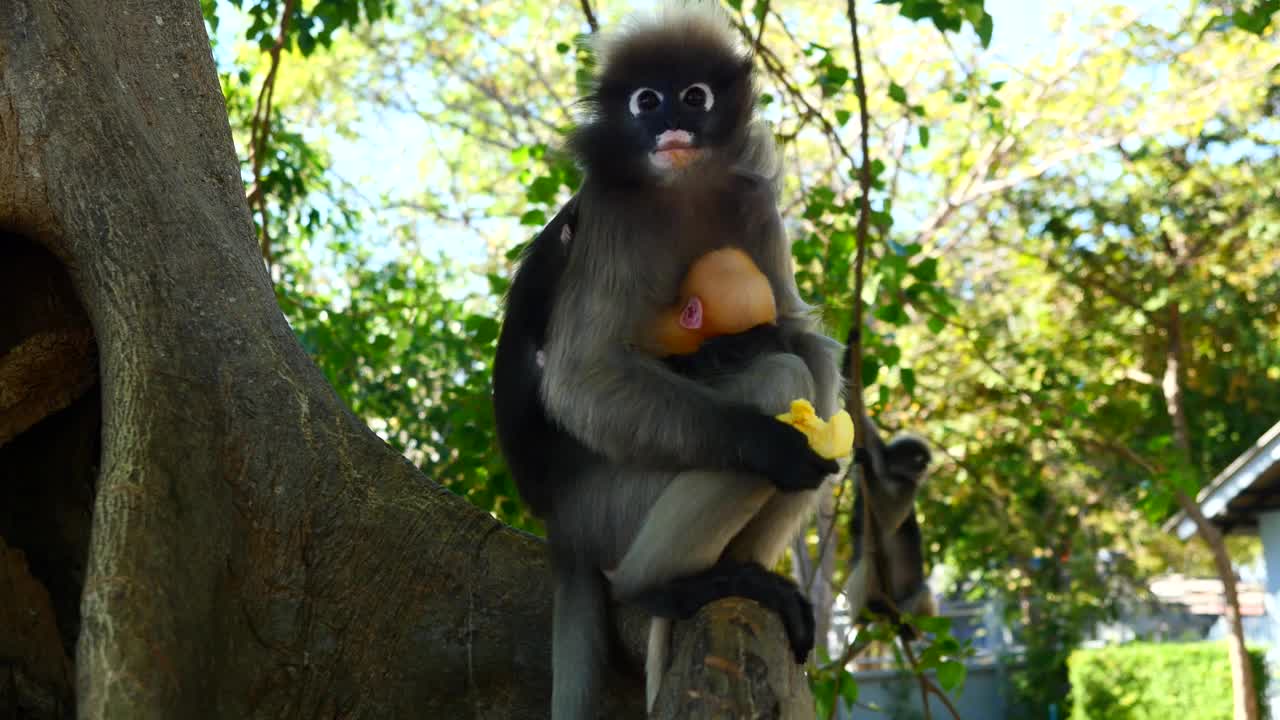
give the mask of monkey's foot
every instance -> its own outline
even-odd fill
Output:
[[[703,572],[675,579],[661,586],[643,591],[627,601],[657,617],[684,619],[691,617],[703,606],[725,597],[740,597],[752,600],[773,611],[780,617],[798,663],[803,663],[814,646],[815,638],[815,621],[812,605],[791,579],[769,571],[757,563],[722,562]]]

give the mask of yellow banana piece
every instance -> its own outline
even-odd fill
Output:
[[[798,399],[791,402],[790,412],[778,415],[777,419],[798,429],[808,437],[810,445],[819,455],[827,459],[835,459],[849,456],[853,450],[854,430],[852,420],[847,411],[841,409],[828,422],[819,418],[810,402],[804,399]]]

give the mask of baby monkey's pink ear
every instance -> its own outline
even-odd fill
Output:
[[[702,327],[703,319],[703,308],[700,300],[697,296],[693,296],[687,302],[681,312],[679,321],[681,326],[686,329],[695,330]]]

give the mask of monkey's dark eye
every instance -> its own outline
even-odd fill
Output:
[[[644,112],[649,112],[655,110],[661,105],[662,99],[662,95],[658,92],[649,88],[639,88],[632,93],[630,97],[629,106],[630,112],[634,115],[638,115]]]
[[[684,90],[681,96],[682,102],[687,106],[704,110],[710,110],[714,102],[714,97],[709,86],[704,83],[695,83]]]

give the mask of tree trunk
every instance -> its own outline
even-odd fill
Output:
[[[345,409],[298,343],[279,310],[255,241],[199,3],[156,0],[2,0],[0,8],[0,271],[5,312],[0,312],[0,654],[0,714],[40,717],[152,718],[247,717],[544,717],[549,703],[550,578],[539,540],[507,528],[424,477]],[[643,703],[640,678],[626,671],[612,686],[605,717],[640,716]],[[751,604],[736,615],[748,628],[764,628],[750,643],[781,648],[787,643],[775,618]],[[803,675],[745,673],[754,698]],[[620,628],[635,663],[643,634],[642,619],[624,611]],[[680,629],[677,644],[728,602],[723,600]],[[692,657],[671,671],[696,683]],[[32,619],[15,634],[7,611]],[[672,685],[680,693],[711,693],[711,688]]]
[[[1232,679],[1234,720],[1257,720],[1260,716],[1252,669],[1245,641],[1235,573],[1221,532],[1206,518],[1193,498],[1181,490],[1176,490],[1177,503],[1196,525],[1198,533],[1210,549],[1218,575],[1223,583],[1227,622],[1229,630],[1228,647]]]
[[[1193,520],[1200,536],[1208,546],[1214,559],[1215,567],[1223,584],[1226,608],[1226,617],[1229,628],[1228,647],[1232,675],[1234,720],[1256,720],[1260,717],[1253,675],[1245,641],[1235,575],[1222,533],[1204,516],[1194,498],[1180,488],[1175,488],[1175,495],[1180,508]],[[1175,441],[1188,468],[1193,467],[1189,423],[1183,399],[1180,367],[1182,352],[1180,312],[1176,300],[1170,302],[1165,371],[1162,380],[1162,388],[1167,410],[1173,426]]]

